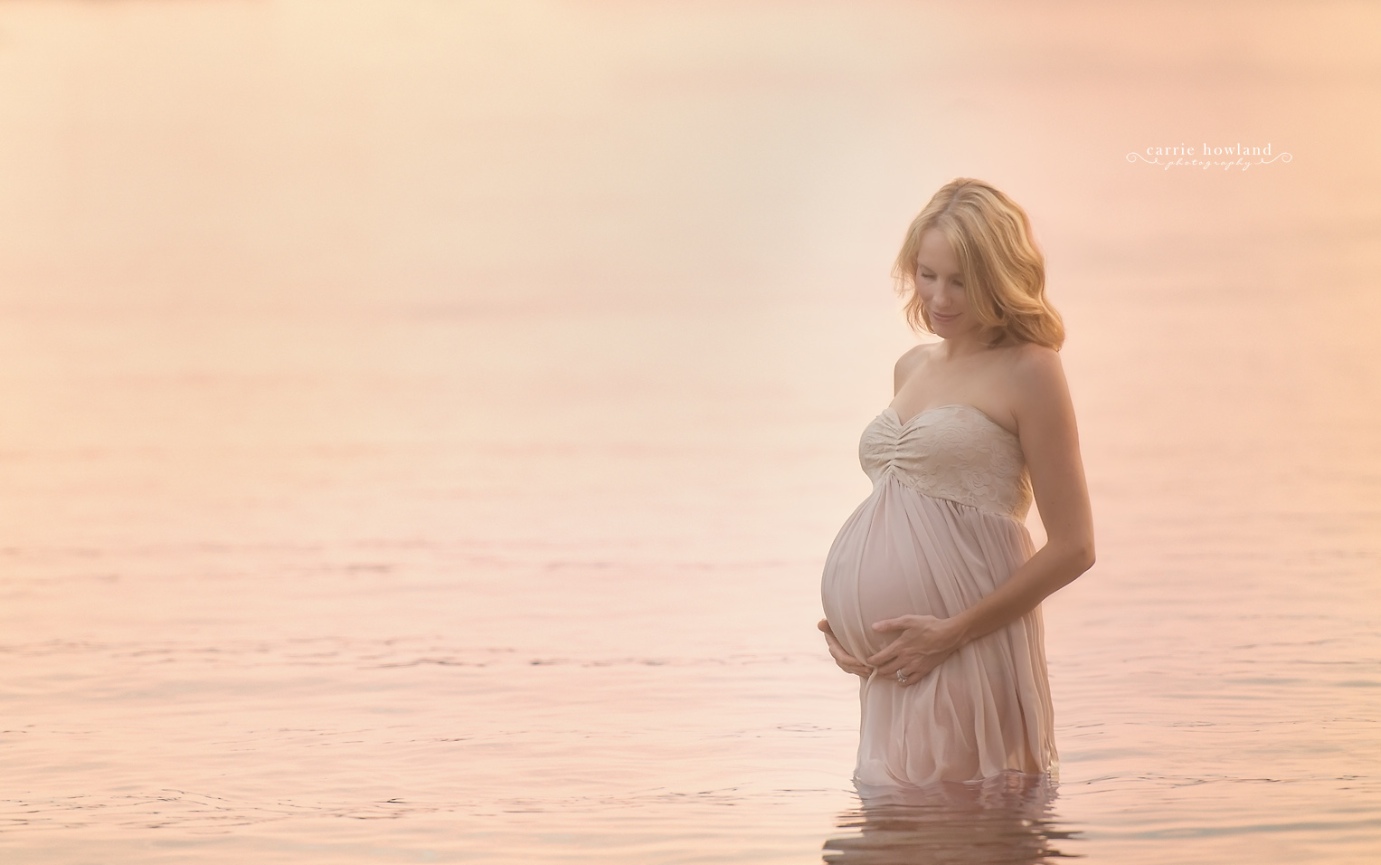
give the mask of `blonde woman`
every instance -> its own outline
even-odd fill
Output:
[[[841,527],[827,555],[822,581],[823,631],[831,654],[842,669],[860,677],[861,723],[855,782],[863,788],[923,787],[940,781],[973,781],[1011,772],[1056,775],[1058,765],[1039,604],[1094,564],[1093,527],[1073,408],[1058,352],[1064,339],[1063,321],[1045,297],[1043,256],[1033,241],[1028,216],[1012,199],[983,181],[961,178],[943,186],[912,222],[894,268],[910,325],[941,338],[909,349],[895,364],[893,402],[863,430],[860,461],[875,487]],[[1048,540],[1037,552],[1023,522],[1034,497]]]

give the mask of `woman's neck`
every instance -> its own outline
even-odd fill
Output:
[[[977,354],[990,349],[988,345],[983,341],[977,333],[970,333],[941,340],[940,352],[941,356],[946,361],[955,360]]]

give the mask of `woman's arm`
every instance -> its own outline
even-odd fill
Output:
[[[1030,475],[1035,500],[1048,541],[991,594],[956,617],[961,644],[976,639],[1027,614],[1049,596],[1091,568],[1095,559],[1092,514],[1080,452],[1074,411],[1059,355],[1054,350],[1031,347],[1018,360],[1015,371],[1016,398],[1014,406],[1020,442]]]
[[[1035,498],[1047,536],[1046,544],[1012,573],[1004,583],[969,609],[947,619],[924,616],[902,616],[873,624],[878,631],[902,631],[891,644],[865,660],[883,675],[893,675],[899,670],[914,683],[960,647],[1026,615],[1051,594],[1074,580],[1095,563],[1091,509],[1084,475],[1073,408],[1059,355],[1053,350],[1032,346],[1023,350],[1014,367],[1014,415]]]

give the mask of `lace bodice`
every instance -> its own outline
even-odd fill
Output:
[[[875,486],[891,474],[917,492],[1024,520],[1032,500],[1030,481],[1018,439],[978,409],[965,404],[950,404],[927,409],[903,423],[890,406],[864,429],[860,442],[860,463]]]

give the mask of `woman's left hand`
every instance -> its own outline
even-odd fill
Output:
[[[873,624],[873,629],[880,632],[899,631],[899,635],[883,649],[866,659],[866,663],[877,668],[877,675],[895,678],[904,686],[920,681],[960,647],[961,642],[953,620],[924,615],[913,614],[880,621]]]

